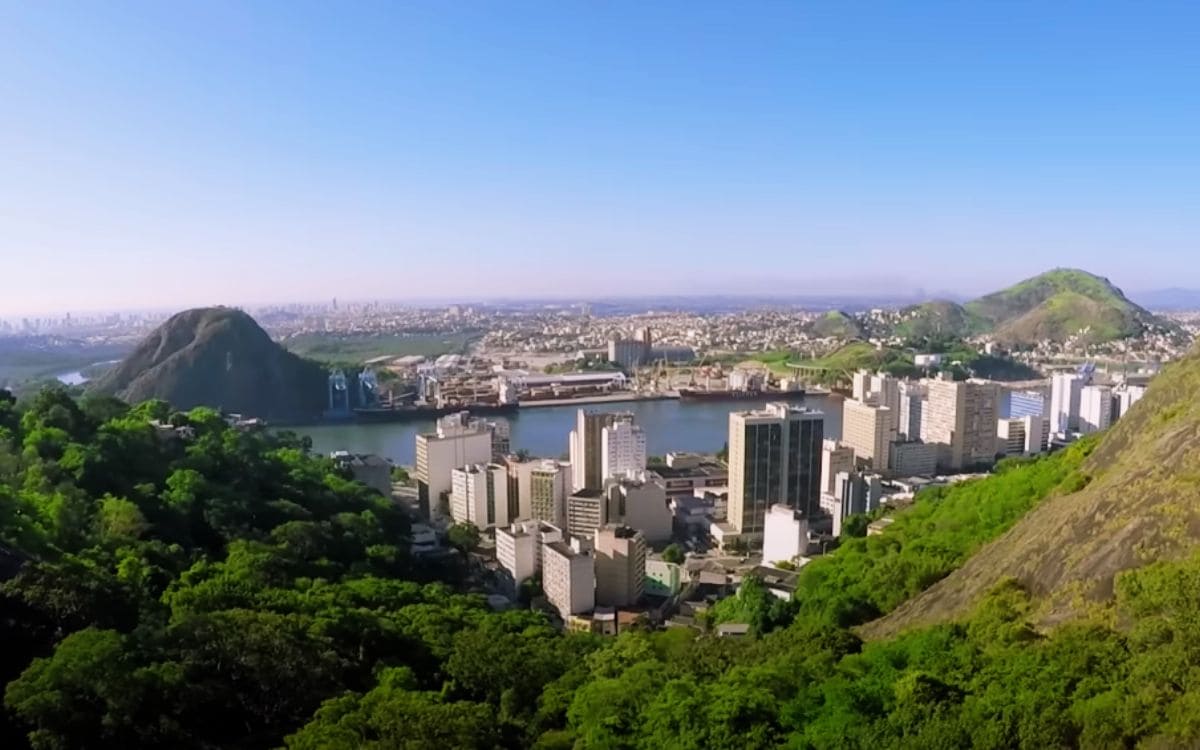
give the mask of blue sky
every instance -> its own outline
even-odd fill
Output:
[[[0,258],[12,273],[0,298],[0,313],[321,299],[708,293],[982,292],[1054,266],[1078,266],[1104,274],[1128,290],[1200,285],[1200,8],[1195,3],[1033,2],[717,2],[159,3],[0,2]]]

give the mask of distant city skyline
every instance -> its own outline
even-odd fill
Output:
[[[0,247],[6,278],[0,316],[222,304],[244,306],[327,300],[576,299],[714,294],[771,296],[976,296],[1055,267],[1078,267],[1109,278],[1134,299],[1151,289],[1200,289],[1195,243],[1200,234],[1200,104],[1193,78],[1200,65],[1200,9],[1190,4],[1092,3],[1084,10],[1049,3],[907,4],[524,3],[503,7],[479,3],[331,6],[227,2],[98,4],[1,3]]]

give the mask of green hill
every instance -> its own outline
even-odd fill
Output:
[[[1074,337],[1082,337],[1094,344],[1156,332],[1182,336],[1179,326],[1156,316],[1127,299],[1121,291],[1106,279],[1081,270],[1056,269],[961,305],[946,301],[933,301],[904,308],[890,334],[912,340],[943,340],[991,333],[1000,342],[1016,346],[1031,345],[1043,340],[1062,342]]]
[[[227,308],[202,308],[179,312],[150,334],[129,356],[93,384],[90,390],[98,394],[115,395],[131,403],[159,398],[182,410],[203,405],[270,419],[303,419],[319,415],[326,403],[327,374],[322,366],[284,350],[245,312]]]
[[[905,308],[901,312],[901,320],[892,331],[893,335],[900,336],[907,339],[929,339],[940,340],[962,338],[985,332],[989,327],[988,322],[957,303],[946,301],[931,301]]]
[[[1070,619],[1113,597],[1115,581],[1122,572],[1156,561],[1183,558],[1196,549],[1200,540],[1200,504],[1195,503],[1200,469],[1200,353],[1195,353],[1169,367],[1154,381],[1145,397],[1111,430],[1081,468],[1069,493],[1061,493],[1037,507],[1002,537],[979,552],[958,571],[865,630],[872,636],[888,635],[909,627],[951,619],[967,612],[985,592],[1003,580],[1013,580],[1036,596],[1038,621],[1051,624]]]
[[[812,321],[809,327],[810,333],[815,336],[825,338],[855,339],[864,337],[862,328],[854,317],[842,311],[830,311]]]
[[[1071,269],[1056,269],[968,303],[965,309],[988,323],[999,340],[1016,343],[1029,342],[1045,339],[1062,341],[1079,334],[1097,342],[1138,336],[1148,331],[1174,329],[1173,325],[1160,319],[1127,299],[1121,291],[1108,280],[1083,271]]]

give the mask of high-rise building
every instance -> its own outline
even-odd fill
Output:
[[[994,383],[979,381],[958,382],[947,379],[926,380],[929,396],[923,416],[922,433],[924,442],[938,445],[938,466],[947,471],[960,471],[966,468],[994,462],[997,452],[997,437],[996,432],[999,386]]]
[[[823,440],[822,454],[821,491],[825,493],[833,493],[836,475],[840,472],[854,470],[856,466],[856,458],[854,449],[835,440]]]
[[[729,458],[730,491],[728,519],[735,533],[753,540],[761,540],[767,508],[776,503],[783,503],[812,517],[819,511],[824,415],[820,412],[773,402],[760,411],[734,412],[730,413]]]
[[[869,463],[874,470],[887,472],[889,464],[888,457],[891,442],[895,441],[894,420],[892,410],[885,406],[876,406],[854,400],[846,400],[843,406],[843,433],[842,442],[853,449],[857,460]]]
[[[566,500],[569,482],[569,466],[550,459],[542,459],[529,462],[523,465],[519,483],[522,506],[527,504],[530,518],[542,520],[560,527],[566,526]]]
[[[1001,449],[1007,456],[1036,455],[1045,451],[1047,445],[1045,428],[1047,421],[1044,417],[1036,416],[1024,416],[1024,417],[999,420],[997,434]]]
[[[512,520],[509,515],[507,467],[497,464],[470,464],[453,470],[450,503],[451,516],[455,522],[472,524],[481,529],[506,525]]]
[[[763,554],[763,563],[770,564],[785,562],[792,563],[807,552],[809,527],[808,520],[803,514],[787,506],[776,504],[769,509],[765,519]]]
[[[492,460],[492,436],[490,431],[471,424],[468,413],[463,412],[438,419],[435,432],[416,435],[416,458],[415,477],[417,484],[419,510],[425,518],[441,513],[444,501],[448,512],[449,496],[452,489],[453,469],[472,464],[486,463]]]
[[[627,526],[610,524],[594,531],[595,580],[596,584],[595,601],[597,606],[624,607],[636,604],[643,594],[646,564],[646,543],[641,533]]]
[[[583,538],[590,538],[596,530],[608,523],[608,499],[602,490],[584,488],[576,491],[567,497],[567,532],[572,536]]]
[[[645,432],[631,421],[620,421],[601,429],[601,482],[611,478],[637,474],[645,470],[647,461]]]
[[[1088,379],[1080,373],[1054,373],[1051,383],[1051,402],[1050,409],[1051,431],[1056,434],[1067,434],[1076,432],[1079,428],[1080,401],[1082,389]]]
[[[902,382],[897,385],[899,396],[899,413],[897,417],[897,436],[907,441],[914,441],[922,439],[921,431],[922,413],[928,394],[927,388],[923,383]]]
[[[610,479],[606,482],[607,514],[606,522],[617,522],[641,532],[647,543],[658,543],[670,540],[673,530],[673,518],[668,502],[667,492],[661,480],[645,472],[636,475],[615,479]]]
[[[1114,396],[1117,402],[1116,413],[1118,418],[1123,418],[1132,406],[1144,396],[1146,389],[1144,386],[1123,384],[1114,390]]]
[[[889,451],[890,473],[895,476],[904,477],[926,477],[933,476],[936,472],[938,456],[938,450],[935,444],[925,443],[918,441],[899,441],[892,444]]]
[[[511,427],[509,421],[503,418],[497,417],[488,419],[476,418],[471,419],[471,426],[476,429],[489,431],[492,437],[492,462],[502,462],[511,452]]]
[[[871,391],[871,384],[872,374],[866,370],[859,370],[852,375],[852,396],[855,401],[866,402]]]
[[[633,417],[632,413],[618,413],[596,412],[579,409],[577,412],[576,427],[569,435],[569,456],[572,468],[572,490],[586,489],[601,489],[605,478],[603,471],[604,466],[603,431],[620,423],[627,423],[632,425]]]
[[[596,604],[596,581],[594,557],[589,545],[573,538],[570,543],[559,541],[545,544],[543,548],[543,566],[542,573],[543,591],[547,600],[558,612],[564,621],[573,615],[582,614],[592,611]]]
[[[840,472],[836,478],[836,487],[834,495],[838,501],[838,513],[833,514],[833,532],[835,536],[840,536],[842,521],[850,515],[870,512],[879,507],[882,499],[882,482],[879,474],[860,472]]]
[[[898,379],[882,373],[877,373],[871,376],[871,391],[875,394],[874,399],[875,403],[888,409],[892,423],[891,429],[895,434],[899,428],[899,415],[901,394],[899,387],[900,383]]]
[[[546,544],[563,541],[563,534],[559,528],[541,521],[518,521],[507,527],[496,528],[496,549],[497,561],[506,574],[511,592],[515,593],[516,589],[522,582],[538,573],[542,569],[543,559],[543,548]]]
[[[1086,434],[1100,431],[1108,428],[1112,422],[1113,404],[1113,396],[1111,387],[1104,385],[1093,385],[1084,386],[1080,392],[1079,423],[1079,432]]]

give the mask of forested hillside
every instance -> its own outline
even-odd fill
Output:
[[[796,600],[783,603],[752,582],[715,613],[751,621],[755,635],[739,641],[681,630],[626,633],[614,639],[560,634],[541,613],[490,613],[481,597],[461,593],[452,570],[433,570],[407,556],[407,520],[391,503],[350,480],[292,436],[234,430],[207,408],[174,414],[160,401],[131,408],[107,398],[74,402],[61,391],[48,391],[19,414],[9,399],[0,399],[0,635],[5,699],[4,747],[50,748],[591,748],[1000,748],[1190,746],[1200,740],[1195,708],[1200,669],[1200,558],[1157,564],[1118,577],[1116,602],[1049,632],[1032,626],[1030,597],[1014,580],[1002,581],[961,621],[864,644],[853,629],[936,583],[1043,500],[1078,489],[1092,442],[1037,461],[1008,464],[994,477],[922,494],[883,536],[858,538],[802,570]]]

